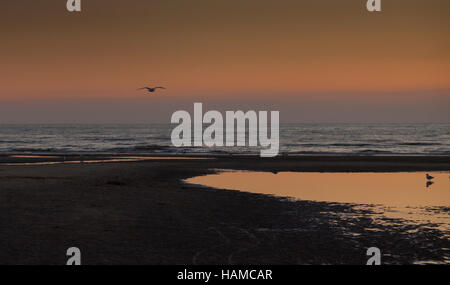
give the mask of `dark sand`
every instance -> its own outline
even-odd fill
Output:
[[[450,157],[412,157],[312,156],[267,158],[227,156],[204,160],[157,160],[124,162],[41,165],[4,165],[8,163],[50,161],[62,161],[62,157],[50,158],[10,157],[5,155],[0,157],[0,264],[66,264],[66,249],[73,246],[81,248],[83,264],[365,264],[367,258],[365,254],[368,247],[377,246],[382,249],[382,262],[386,264],[405,264],[421,261],[450,262],[450,242],[440,231],[426,227],[416,227],[398,222],[383,226],[371,223],[370,211],[356,210],[352,205],[288,200],[262,195],[214,189],[182,183],[182,179],[214,172],[212,168],[272,171],[450,171]],[[85,155],[83,160],[100,159],[105,157]],[[79,156],[66,156],[66,161],[77,160]]]

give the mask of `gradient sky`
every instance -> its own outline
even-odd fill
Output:
[[[206,109],[243,109],[280,110],[280,120],[287,122],[450,122],[450,0],[382,0],[382,13],[368,13],[365,8],[365,0],[110,0],[82,0],[82,13],[70,13],[65,10],[66,0],[2,0],[0,11],[0,33],[2,40],[0,47],[0,123],[9,123],[152,122],[169,122],[172,112],[179,109],[192,110],[192,102],[204,102]],[[146,85],[162,85],[169,88],[158,97],[150,97],[135,89]]]

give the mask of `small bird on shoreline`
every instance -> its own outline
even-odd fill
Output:
[[[435,178],[427,173],[426,175],[426,179],[429,180],[431,180]]]
[[[156,91],[156,89],[165,89],[167,88],[160,86],[156,86],[158,87],[143,87],[136,90],[140,90],[145,89],[149,92],[152,93]]]

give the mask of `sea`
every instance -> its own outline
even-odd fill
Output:
[[[171,140],[171,132],[176,125],[166,124],[17,124],[0,124],[0,153],[103,153],[148,154],[259,154],[260,147],[173,147]],[[279,154],[284,155],[318,155],[322,154],[333,155],[450,155],[450,124],[314,124],[281,124],[279,128],[280,140],[280,147]]]

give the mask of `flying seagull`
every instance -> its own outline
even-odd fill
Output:
[[[159,86],[157,87],[145,87],[137,89],[138,90],[146,89],[148,92],[152,92],[151,93],[156,91],[156,89],[166,89],[166,88]]]
[[[426,176],[427,180],[431,180],[435,177],[431,176],[430,176],[427,172]]]

